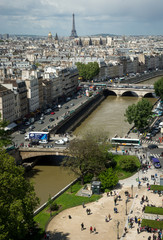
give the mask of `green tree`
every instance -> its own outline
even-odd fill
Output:
[[[140,166],[138,163],[137,159],[135,158],[137,157],[131,156],[122,156],[120,163],[122,169],[126,171],[133,172],[137,170]]]
[[[99,176],[99,178],[101,182],[101,187],[103,190],[106,189],[110,189],[118,183],[118,177],[116,173],[114,172],[112,168],[108,168],[107,170],[102,172]]]
[[[7,127],[9,123],[6,121],[1,119],[1,113],[0,116],[0,147],[4,146],[8,146],[6,145],[11,144],[12,140],[11,142],[11,137],[8,131],[5,131],[5,127]]]
[[[134,126],[139,130],[143,129],[148,126],[149,120],[151,119],[152,113],[152,104],[146,99],[142,99],[142,100],[137,103],[138,104],[133,104],[128,107],[124,115],[126,118],[126,122],[127,120],[129,124],[133,124],[134,122]]]
[[[80,78],[81,77],[85,80],[90,80],[94,77],[98,75],[99,71],[99,66],[97,62],[91,62],[87,64],[82,63],[78,62],[79,63],[76,63],[78,70]]]
[[[163,99],[163,78],[160,79],[156,82],[154,83],[154,87],[156,95],[161,98],[162,101]]]
[[[94,135],[90,133],[81,138],[77,138],[71,141],[69,145],[69,156],[65,158],[63,162],[62,161],[62,166],[66,167],[70,170],[74,172],[75,174],[81,178],[82,185],[84,182],[84,176],[89,173],[95,175],[93,176],[97,176],[100,172],[106,168],[105,166],[110,156],[108,152],[108,147],[106,142],[106,138],[102,136]]]
[[[6,239],[11,240],[24,239],[25,236],[34,225],[33,214],[34,210],[39,202],[39,200],[36,196],[33,185],[29,181],[24,178],[24,168],[20,166],[16,166],[14,158],[1,149],[0,154],[0,240]]]

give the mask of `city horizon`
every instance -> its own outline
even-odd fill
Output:
[[[104,0],[102,2],[82,1],[77,4],[75,0],[70,0],[68,4],[63,0],[59,2],[50,0],[45,3],[39,0],[34,3],[30,0],[26,2],[23,0],[20,2],[17,0],[11,4],[9,0],[2,0],[0,4],[0,18],[1,22],[0,31],[1,34],[20,35],[26,35],[47,36],[50,31],[53,35],[57,33],[60,36],[67,37],[71,35],[72,27],[72,14],[75,13],[75,27],[78,36],[84,36],[99,35],[98,31],[104,34],[110,33],[108,35],[145,36],[160,36],[163,34],[162,29],[163,18],[161,9],[163,8],[163,3],[161,0],[157,0],[157,4],[151,0],[138,1],[134,2],[127,0],[124,2],[117,0],[113,2]]]

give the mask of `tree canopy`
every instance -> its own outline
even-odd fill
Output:
[[[5,146],[6,146],[12,142],[11,140],[11,136],[9,135],[8,131],[5,131],[5,127],[7,127],[9,123],[6,121],[1,119],[1,113],[0,115],[0,147]]]
[[[101,138],[96,135],[88,134],[82,138],[77,138],[71,141],[69,145],[69,156],[65,158],[62,164],[63,166],[68,167],[69,170],[73,171],[76,175],[80,177],[83,184],[84,175],[90,173],[96,176],[103,170],[106,168],[105,166],[107,162],[110,158],[110,156],[108,152],[108,147],[106,143],[106,138],[104,138],[101,134]]]
[[[33,214],[34,210],[39,202],[39,201],[35,194],[33,185],[29,181],[24,178],[24,168],[20,166],[16,166],[14,158],[1,149],[0,154],[0,214],[0,240],[6,239],[11,240],[23,239],[23,238],[29,231],[33,227],[34,223],[33,218]]]
[[[154,87],[156,95],[161,98],[162,101],[163,99],[163,78],[160,79],[156,82],[154,83]]]
[[[134,126],[139,130],[141,130],[148,126],[149,120],[150,118],[151,120],[152,112],[152,104],[146,99],[142,99],[142,100],[137,103],[138,104],[133,104],[128,107],[124,115],[126,118],[126,122],[127,120],[129,124],[133,124],[134,122]]]
[[[81,77],[85,80],[89,80],[93,79],[93,77],[97,76],[99,72],[99,66],[97,62],[90,62],[87,64],[82,63],[78,62],[79,63],[76,63],[78,70],[80,78]]]
[[[118,183],[118,177],[114,170],[112,168],[108,168],[107,170],[102,172],[99,176],[99,178],[101,182],[101,188],[104,189],[110,189]]]

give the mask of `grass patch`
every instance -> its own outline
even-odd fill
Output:
[[[143,227],[147,226],[155,229],[159,229],[162,230],[163,228],[163,221],[150,220],[146,219],[142,219],[141,227]]]
[[[163,215],[163,208],[157,207],[152,207],[146,206],[145,209],[145,213],[157,214],[158,215]]]
[[[76,193],[81,189],[82,185],[81,186],[78,182],[71,187],[54,201],[59,205],[60,206],[61,206],[58,211],[53,212],[50,214],[49,210],[48,212],[49,207],[50,206],[48,206],[34,217],[34,219],[38,224],[39,228],[42,230],[42,234],[44,232],[47,225],[51,218],[58,214],[60,212],[68,208],[74,207],[80,205],[84,202],[85,204],[91,202],[95,201],[101,198],[101,195],[93,195],[89,198],[90,197],[84,197],[76,196]]]

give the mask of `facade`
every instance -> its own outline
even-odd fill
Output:
[[[1,119],[8,121],[10,123],[12,123],[15,119],[15,108],[14,103],[15,105],[14,97],[14,93],[9,89],[8,89],[5,87],[1,85],[0,86],[0,109]]]
[[[33,112],[37,110],[38,108],[39,110],[39,88],[38,79],[33,76],[29,76],[31,77],[27,80],[25,80],[27,91],[28,107],[29,112]]]

